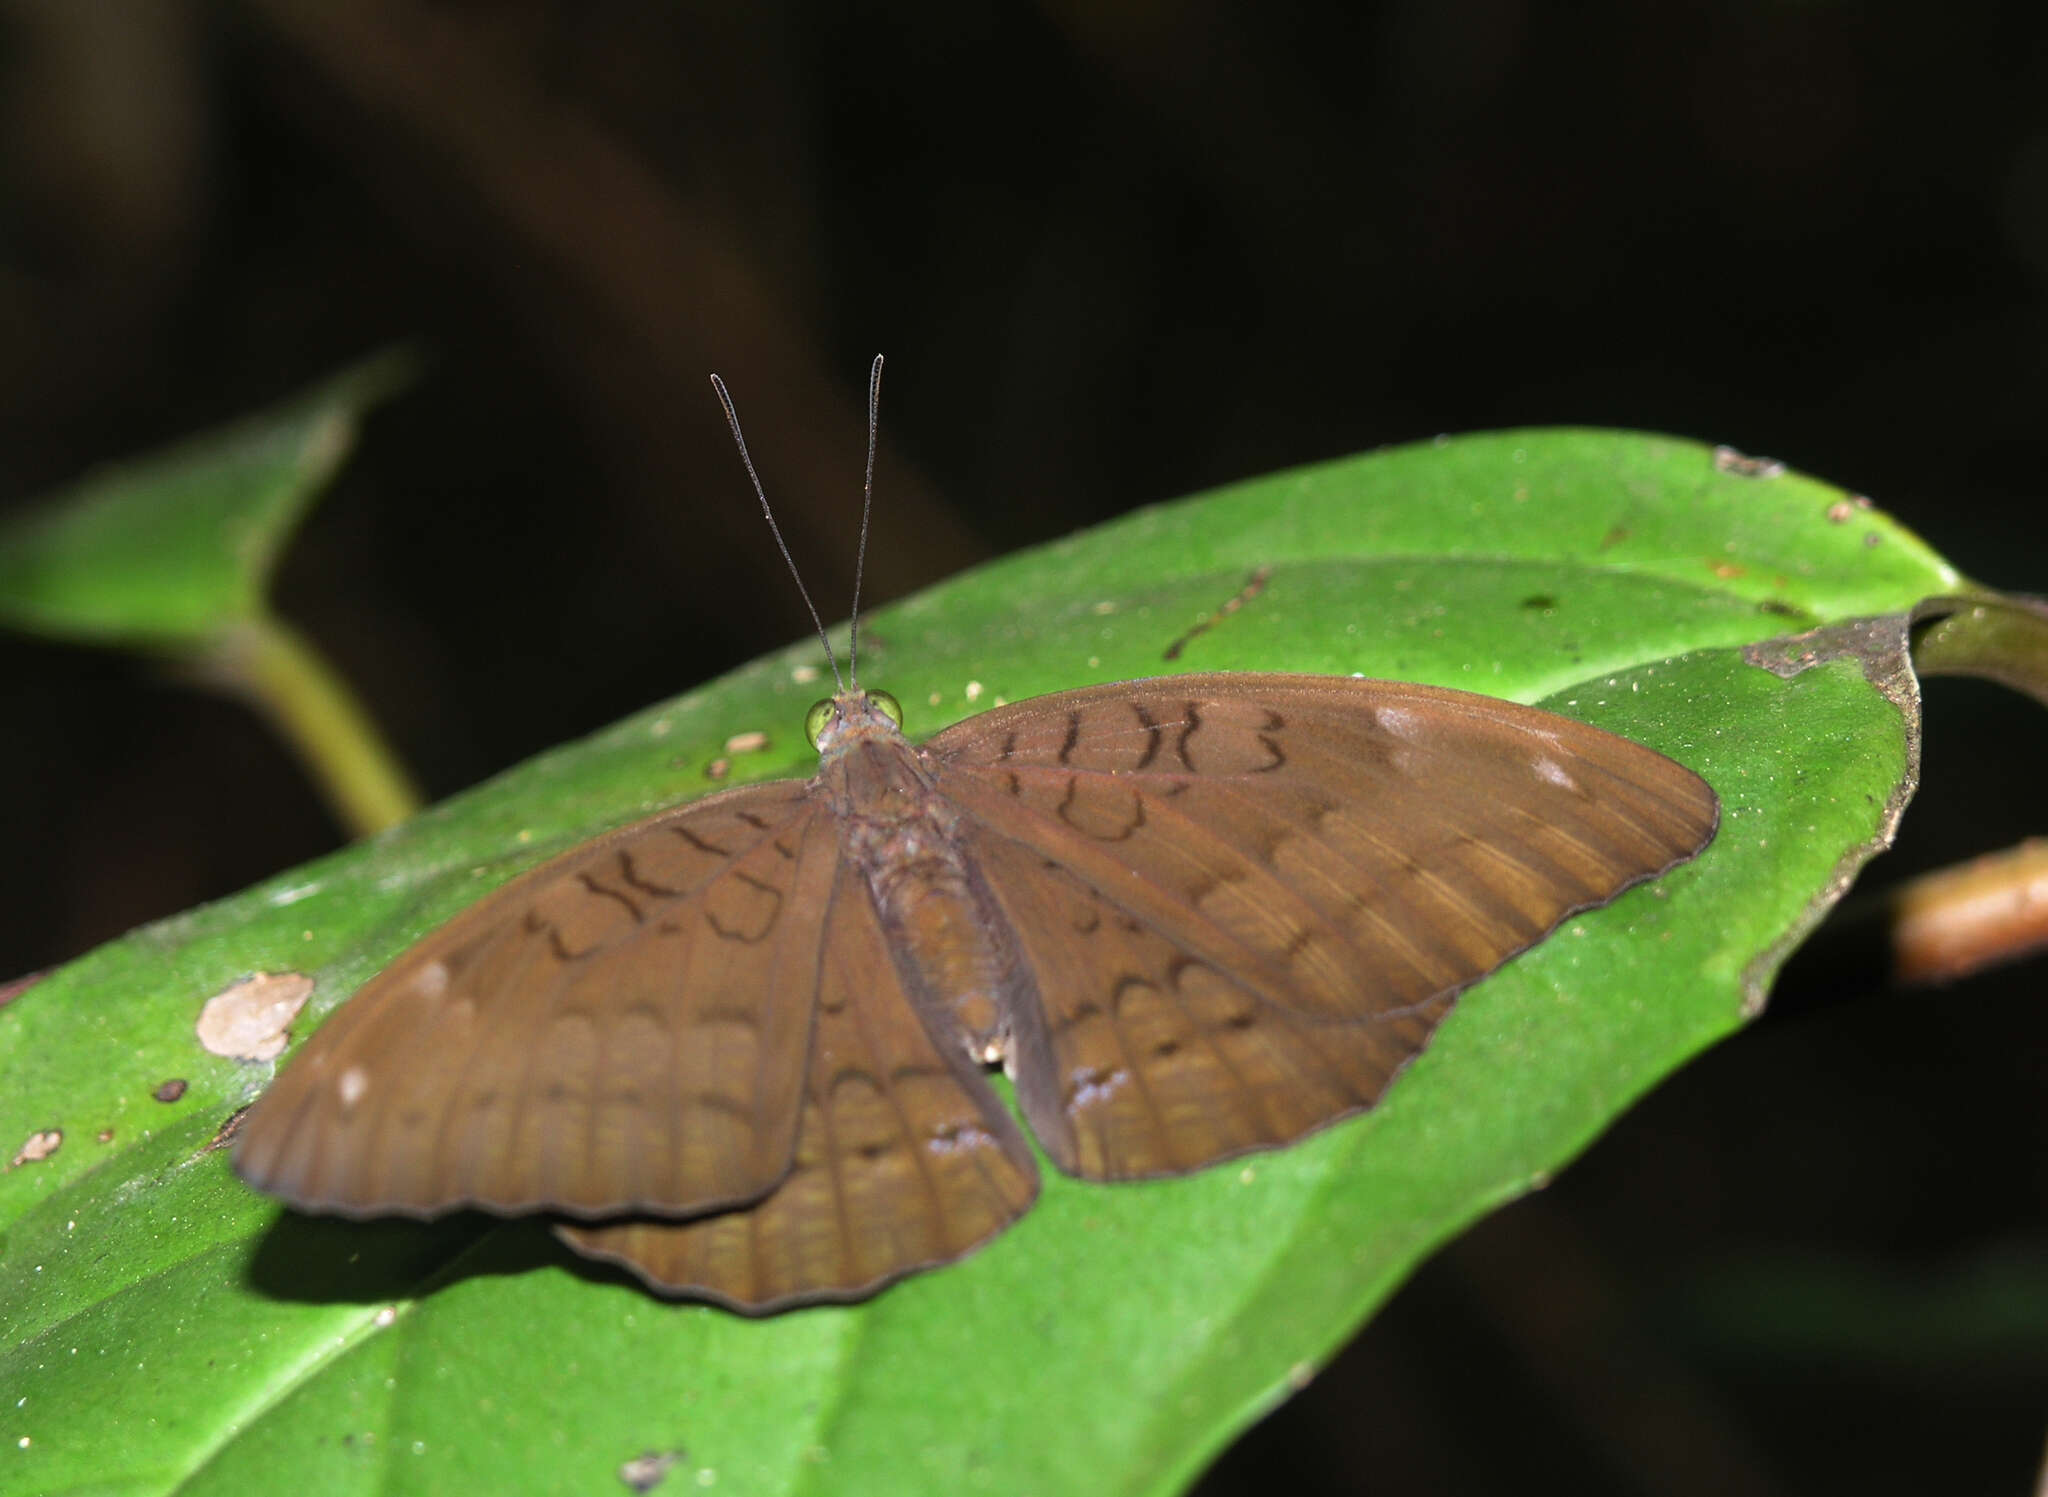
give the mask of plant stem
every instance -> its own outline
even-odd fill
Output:
[[[269,718],[300,759],[345,830],[355,839],[372,835],[408,818],[420,808],[421,795],[353,693],[313,646],[283,621],[264,613],[253,616],[220,636],[195,662],[204,678],[247,699]]]
[[[1990,966],[2019,959],[2048,946],[2048,839],[2030,839],[2015,847],[1919,877],[1893,892],[1890,898],[1892,955],[1895,980],[1903,984],[1945,983]]]

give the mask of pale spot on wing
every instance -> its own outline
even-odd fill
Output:
[[[431,999],[440,997],[448,987],[450,975],[447,965],[443,961],[435,960],[424,964],[415,975],[414,988],[421,996]]]
[[[1077,1109],[1101,1105],[1112,1099],[1123,1087],[1129,1079],[1128,1072],[1121,1068],[1106,1071],[1095,1067],[1082,1067],[1075,1070],[1072,1075],[1073,1092],[1071,1106]]]
[[[927,1139],[927,1149],[931,1154],[942,1157],[956,1153],[969,1152],[994,1145],[997,1141],[986,1131],[970,1125],[951,1126]]]
[[[1376,709],[1373,715],[1378,726],[1390,735],[1405,741],[1411,741],[1417,737],[1422,725],[1419,716],[1410,709],[1390,706],[1383,706]]]
[[[1574,777],[1552,758],[1538,755],[1533,761],[1532,768],[1538,778],[1567,791],[1578,792],[1581,787]]]
[[[368,1075],[360,1066],[350,1066],[337,1078],[337,1093],[344,1109],[352,1109],[368,1090]]]

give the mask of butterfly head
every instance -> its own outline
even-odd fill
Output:
[[[903,720],[903,710],[897,698],[885,691],[856,687],[819,701],[810,708],[805,721],[806,736],[813,747],[823,755],[857,738],[872,736],[900,736]]]

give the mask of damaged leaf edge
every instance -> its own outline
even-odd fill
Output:
[[[1897,711],[1901,720],[1905,763],[1901,776],[1885,800],[1875,833],[1843,854],[1820,889],[1781,934],[1746,964],[1740,976],[1741,1016],[1746,1021],[1758,1017],[1768,1005],[1771,986],[1783,964],[1845,896],[1869,861],[1893,846],[1900,821],[1919,784],[1922,746],[1921,696],[1910,653],[1911,632],[1928,602],[1903,612],[1862,617],[1742,647],[1743,661],[1788,681],[1813,668],[1843,660],[1856,662],[1866,679]]]

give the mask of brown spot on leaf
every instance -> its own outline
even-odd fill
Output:
[[[650,1492],[663,1483],[669,1472],[685,1458],[685,1452],[678,1450],[648,1451],[623,1463],[617,1471],[618,1479],[633,1492],[642,1494]]]
[[[162,1103],[174,1103],[181,1099],[187,1089],[188,1082],[182,1078],[170,1078],[159,1084],[152,1092],[154,1099]]]
[[[63,1134],[61,1129],[48,1129],[31,1133],[10,1161],[10,1168],[41,1161],[53,1155],[62,1146]]]
[[[1214,615],[1204,615],[1188,630],[1169,644],[1161,657],[1169,661],[1176,660],[1193,640],[1236,612],[1255,599],[1263,592],[1272,574],[1271,566],[1261,566],[1254,570],[1238,593],[1223,604]]]
[[[1739,477],[1759,479],[1769,479],[1782,476],[1786,466],[1780,461],[1765,457],[1751,457],[1732,447],[1723,445],[1715,448],[1712,460],[1717,471]]]
[[[232,1143],[241,1130],[245,1119],[253,1103],[237,1109],[225,1119],[211,1140],[200,1149],[201,1154],[213,1152]]]
[[[1714,575],[1723,580],[1734,580],[1747,575],[1747,569],[1739,564],[1727,561],[1715,561],[1710,565]]]
[[[257,973],[227,988],[206,1002],[195,1027],[200,1044],[212,1054],[257,1063],[275,1059],[286,1047],[290,1039],[289,1027],[313,990],[313,980],[301,973]]]
[[[730,762],[728,758],[720,757],[712,760],[706,768],[705,773],[707,778],[715,781],[724,779],[730,772]]]
[[[754,730],[733,735],[726,740],[724,747],[727,754],[736,755],[761,752],[768,747],[769,739],[767,732]]]
[[[95,1136],[97,1143],[106,1144],[112,1142],[115,1136],[115,1130],[110,1127],[100,1129]]]

